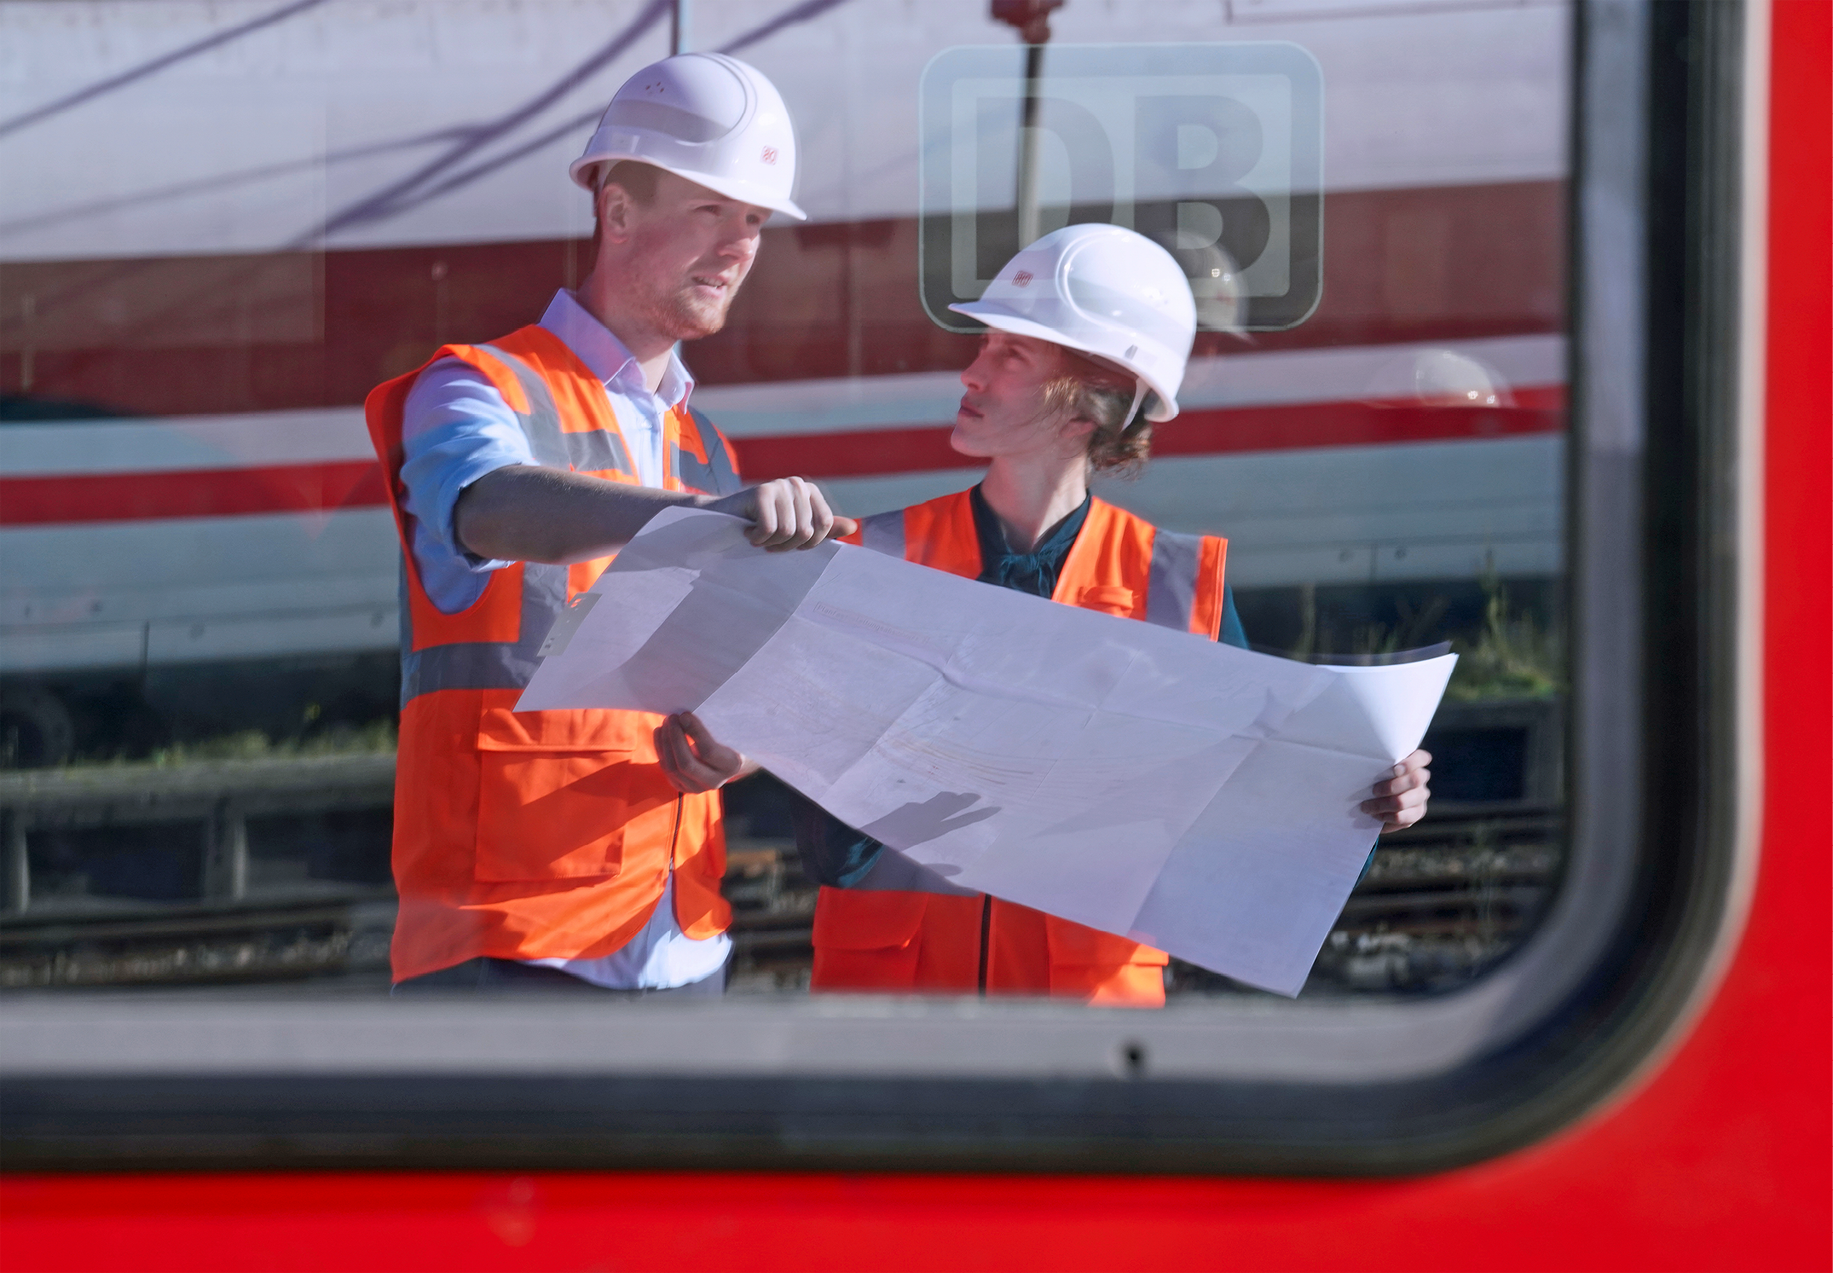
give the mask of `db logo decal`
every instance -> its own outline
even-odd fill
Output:
[[[762,149],[761,158],[763,163],[774,166],[778,158],[778,151],[776,147],[767,146]]]
[[[1282,41],[1108,46],[1051,45],[1048,71],[1034,83],[1018,72],[1010,46],[962,46],[940,52],[920,80],[919,241],[921,301],[932,321],[951,332],[981,329],[950,310],[955,303],[978,300],[996,278],[1017,291],[1034,281],[1032,272],[999,273],[1029,239],[1069,224],[1106,223],[1131,229],[1171,251],[1189,282],[1201,330],[1282,330],[1304,321],[1321,298],[1323,90],[1317,60],[1297,45]],[[1014,194],[1036,201],[1020,210]]]

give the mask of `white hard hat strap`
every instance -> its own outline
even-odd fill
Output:
[[[1123,429],[1129,425],[1140,410],[1142,403],[1153,391],[1144,379],[1136,375],[1133,370],[1117,358],[1076,350],[1084,357],[1123,374],[1130,375],[1135,379],[1135,392],[1130,406],[1122,422]]]
[[[1122,426],[1123,430],[1131,425],[1140,408],[1142,402],[1150,390],[1146,383],[1143,379],[1136,378],[1136,390],[1131,404],[1124,418]]]

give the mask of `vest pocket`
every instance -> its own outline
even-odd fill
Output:
[[[490,751],[571,752],[624,752],[639,760],[655,761],[654,731],[664,721],[661,716],[640,712],[594,709],[559,711],[515,712],[512,697],[506,705],[486,705],[479,715],[478,748]]]
[[[484,706],[478,724],[479,794],[474,878],[486,882],[534,881],[612,877],[621,871],[627,850],[666,849],[674,829],[677,796],[656,765],[653,732],[662,718],[644,713],[603,710],[515,712],[506,704]]]
[[[475,877],[484,881],[522,881],[613,876],[621,869],[626,824],[631,814],[627,758],[592,752],[555,753],[523,749],[507,751],[480,748],[480,780]]]
[[[1139,598],[1133,589],[1116,585],[1092,585],[1083,587],[1070,602],[1077,607],[1126,618],[1136,617]]]
[[[930,894],[897,891],[850,890],[822,886],[813,924],[813,945],[834,949],[869,950],[906,947],[916,937],[929,904]]]
[[[1122,936],[1112,934],[1054,916],[1045,916],[1050,962],[1054,965],[1079,966],[1098,966],[1131,964],[1161,966],[1169,961],[1165,953]]]

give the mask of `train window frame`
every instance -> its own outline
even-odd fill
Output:
[[[1173,1002],[1159,1013],[1104,1012],[1040,1003],[858,998],[713,1003],[417,1002],[218,996],[12,993],[0,1042],[0,1142],[8,1169],[331,1166],[898,1168],[1389,1173],[1436,1169],[1485,1158],[1540,1138],[1618,1096],[1670,1048],[1709,993],[1741,926],[1755,866],[1757,493],[1767,0],[1705,6],[1598,0],[1574,9],[1572,427],[1568,449],[1568,589],[1575,653],[1569,732],[1568,877],[1541,929],[1505,962],[1466,989],[1408,1003]]]

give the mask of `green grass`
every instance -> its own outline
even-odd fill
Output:
[[[1466,702],[1506,698],[1552,698],[1563,692],[1565,660],[1560,631],[1529,614],[1513,614],[1504,587],[1492,572],[1482,579],[1486,600],[1484,624],[1474,641],[1456,640],[1452,643],[1460,658],[1447,690],[1447,699]]]
[[[393,720],[381,720],[359,726],[337,725],[305,736],[276,739],[262,731],[253,729],[168,745],[154,750],[143,760],[116,758],[97,760],[78,759],[61,768],[70,769],[135,765],[167,768],[199,763],[245,760],[285,759],[393,753],[396,746],[396,726]]]
[[[1462,702],[1520,698],[1543,699],[1558,696],[1564,689],[1564,654],[1559,627],[1532,613],[1518,613],[1511,605],[1505,584],[1491,569],[1479,581],[1486,600],[1482,623],[1476,630],[1446,633],[1442,621],[1449,604],[1444,597],[1433,597],[1416,610],[1401,600],[1394,623],[1370,622],[1342,628],[1321,624],[1315,586],[1300,588],[1301,633],[1288,657],[1310,659],[1320,649],[1355,655],[1392,654],[1449,638],[1459,660],[1445,697]]]

